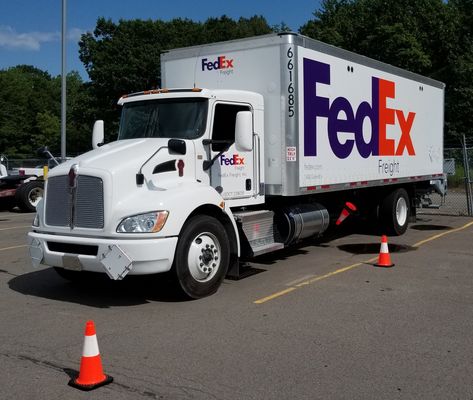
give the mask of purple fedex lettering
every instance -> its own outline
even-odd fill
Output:
[[[304,61],[304,156],[317,156],[317,117],[327,118],[328,138],[332,150],[337,157],[341,159],[347,158],[351,153],[355,144],[360,155],[364,158],[379,154],[379,113],[377,107],[371,105],[365,101],[361,103],[355,114],[349,101],[343,97],[338,97],[330,104],[329,99],[317,95],[317,84],[323,84],[330,85],[330,65],[305,58]],[[377,105],[379,101],[379,89],[378,78],[372,77],[372,104]],[[363,133],[363,125],[367,117],[371,122],[371,139],[366,143]],[[353,138],[342,142],[339,136],[340,132],[353,134]]]
[[[221,154],[223,155],[220,155],[220,165],[245,165],[245,158],[237,154],[232,154],[234,155],[230,158],[227,158],[225,154]]]
[[[204,57],[201,61],[201,67],[202,71],[208,70],[209,71],[213,70],[230,69],[234,68],[233,64],[234,60],[232,59],[228,59],[227,60],[225,56],[219,56],[216,60],[212,61],[208,61],[208,59]]]
[[[326,64],[304,58],[303,62],[304,76],[304,156],[317,156],[317,150],[316,140],[317,132],[317,125],[316,120],[317,116],[321,116],[328,117],[329,109],[329,99],[317,96],[316,93],[316,87],[317,83],[330,85],[330,66]]]

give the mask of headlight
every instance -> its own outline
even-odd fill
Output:
[[[143,214],[133,216],[123,219],[117,228],[117,233],[154,233],[158,232],[162,229],[166,222],[168,215],[168,211],[156,211]]]
[[[40,224],[39,219],[39,214],[37,213],[36,212],[33,223],[32,224],[33,227],[39,227]]]

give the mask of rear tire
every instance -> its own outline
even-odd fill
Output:
[[[15,197],[16,202],[21,211],[28,212],[35,212],[38,202],[43,198],[44,194],[44,182],[41,180],[34,180],[23,184],[16,190]]]
[[[380,219],[381,227],[386,234],[398,236],[403,234],[406,232],[408,225],[408,221],[410,213],[410,202],[408,194],[406,190],[402,188],[398,188],[393,191],[384,198],[380,206]]]
[[[229,240],[225,230],[221,223],[216,219],[209,216],[200,215],[191,218],[184,227],[180,235],[176,250],[173,268],[175,272],[176,279],[181,290],[189,298],[196,299],[208,296],[216,292],[221,284],[226,274],[228,268],[230,257],[229,246]]]

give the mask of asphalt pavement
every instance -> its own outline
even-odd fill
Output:
[[[368,230],[349,225],[321,240],[310,240],[295,248],[260,257],[249,265],[255,274],[239,281],[226,280],[216,295],[196,301],[184,301],[175,295],[166,278],[130,277],[116,283],[103,276],[78,284],[66,282],[51,268],[32,268],[27,252],[26,236],[34,215],[0,210],[0,399],[309,399],[473,399],[473,218],[424,215],[402,236],[389,238],[390,258],[396,265],[390,269],[373,266],[380,250],[380,236]],[[104,371],[115,381],[88,394],[66,385],[80,367],[85,322],[94,320]]]

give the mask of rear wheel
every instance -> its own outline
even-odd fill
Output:
[[[181,290],[189,297],[195,299],[204,297],[215,293],[218,289],[226,274],[228,267],[230,255],[229,252],[229,241],[224,228],[218,220],[212,217],[203,215],[191,218],[184,227],[180,235],[178,243],[173,267],[175,271],[176,277]]]
[[[22,184],[16,191],[15,196],[16,202],[18,206],[22,211],[29,212],[36,212],[36,207],[39,202],[43,197],[44,193],[44,182],[41,180],[35,180]]]
[[[382,229],[384,230],[386,234],[396,235],[400,235],[404,234],[408,226],[408,218],[410,213],[409,198],[407,191],[403,187],[395,190],[383,199],[380,208],[380,220]]]

